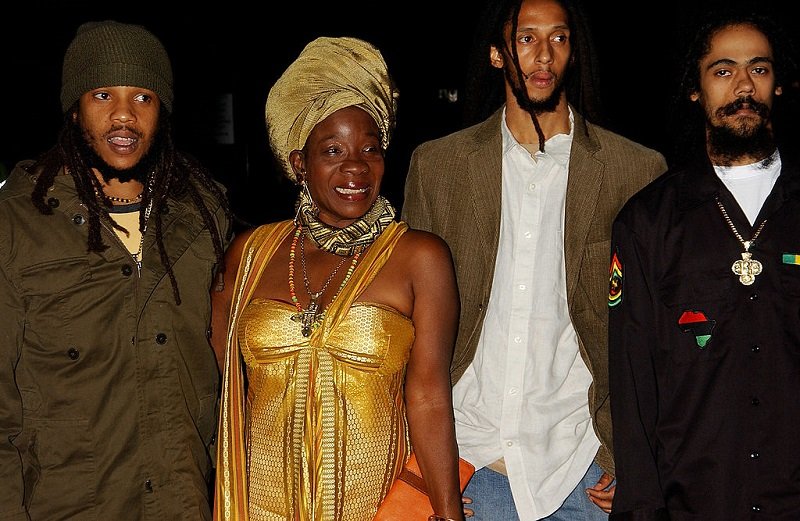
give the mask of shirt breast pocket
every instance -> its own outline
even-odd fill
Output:
[[[795,264],[794,258],[797,256],[793,255],[790,255],[791,261],[784,260],[782,264],[779,265],[778,270],[782,290],[786,296],[790,297],[796,300],[800,298],[800,264]]]
[[[660,348],[669,350],[668,354],[673,362],[680,365],[706,362],[720,359],[726,355],[727,346],[718,340],[723,320],[733,312],[736,277],[728,270],[717,270],[708,272],[683,273],[664,281],[659,290],[662,302],[667,311],[665,315],[667,322],[664,326],[669,333],[665,336],[665,341]]]

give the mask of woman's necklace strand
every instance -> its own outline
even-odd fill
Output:
[[[308,309],[303,309],[296,294],[294,279],[294,271],[297,243],[302,240],[302,226],[298,224],[290,247],[289,260],[289,276],[288,281],[291,300],[298,312],[291,316],[292,321],[301,321],[301,333],[307,338],[321,322],[329,306],[334,302],[353,274],[362,250],[358,250],[354,255],[344,278],[336,292],[324,310],[320,311],[317,299],[321,297],[336,274],[348,257],[343,257],[326,280],[321,289],[315,293],[310,291],[310,283],[307,277],[303,242],[300,242],[300,254],[305,288],[310,298]]]

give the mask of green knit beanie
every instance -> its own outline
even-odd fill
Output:
[[[108,20],[100,22],[88,22],[81,25],[66,52],[62,72],[61,102],[63,111],[67,112],[85,92],[101,87],[130,86],[145,88],[155,92],[166,109],[171,113],[173,98],[173,80],[170,59],[162,44],[151,32],[139,25],[126,24]]]

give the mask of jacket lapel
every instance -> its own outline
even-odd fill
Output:
[[[469,156],[467,163],[466,182],[461,185],[468,191],[467,197],[474,218],[469,221],[475,227],[475,233],[472,237],[475,253],[481,252],[487,268],[486,273],[493,273],[498,246],[501,214],[502,166],[502,139],[500,128],[502,113],[501,108],[478,129],[475,135],[475,147]]]
[[[585,120],[573,109],[575,127],[570,156],[566,198],[564,242],[566,279],[568,302],[571,306],[589,230],[595,214],[606,165],[595,158],[595,153],[599,148],[599,144],[594,135],[592,128],[587,126]]]
[[[174,266],[175,262],[183,256],[202,230],[204,222],[199,216],[189,212],[185,203],[171,198],[168,203],[168,211],[162,214],[162,227],[163,239],[170,266]],[[143,261],[141,294],[146,297],[142,304],[151,298],[160,281],[167,276],[166,269],[161,260],[156,240],[154,218],[150,219],[143,244]]]

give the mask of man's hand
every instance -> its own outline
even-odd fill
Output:
[[[604,472],[601,476],[597,484],[590,488],[586,489],[586,491],[590,501],[607,513],[611,513],[612,504],[615,491],[615,484],[613,484],[614,478],[609,474]]]

